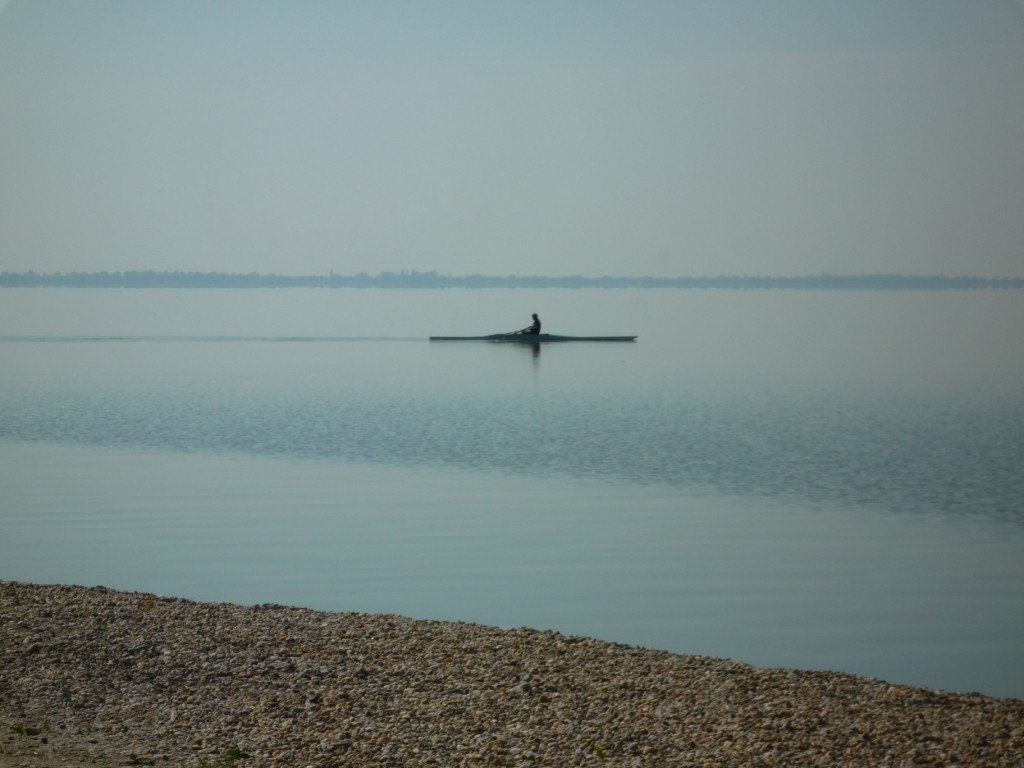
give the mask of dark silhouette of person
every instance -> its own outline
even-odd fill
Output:
[[[536,335],[541,333],[541,321],[537,314],[532,313],[533,323],[529,326],[521,331],[521,333],[532,335]]]

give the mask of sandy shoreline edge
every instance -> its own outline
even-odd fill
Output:
[[[247,766],[598,766],[892,766],[949,765],[1024,766],[1024,701],[899,686],[842,673],[757,668],[729,660],[675,654],[527,629],[506,630],[470,624],[415,620],[397,616],[323,612],[272,605],[213,604],[106,589],[0,582],[0,766],[228,765]]]

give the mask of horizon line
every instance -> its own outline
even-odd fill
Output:
[[[324,273],[291,274],[287,273],[250,271],[246,272],[212,270],[208,271],[173,269],[81,270],[42,272],[30,269],[21,271],[5,270],[0,271],[0,276],[11,276],[32,275],[42,277],[157,274],[162,276],[181,275],[247,277],[274,277],[298,279],[318,278],[399,277],[438,277],[444,279],[464,279],[471,278],[504,279],[663,280],[752,279],[792,279],[859,278],[950,279],[1004,280],[1024,279],[1024,275],[1018,276],[1009,275],[987,276],[967,274],[879,272],[827,272],[792,274],[755,274],[745,273],[659,276],[647,274],[641,275],[585,275],[580,273],[562,274],[485,274],[477,272],[460,274],[444,273],[434,270],[402,269],[398,271],[386,270],[371,274],[365,271],[343,274],[331,269]]]

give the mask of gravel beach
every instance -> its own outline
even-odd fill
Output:
[[[1024,766],[1024,701],[899,686],[841,673],[756,668],[734,661],[667,653],[528,629],[505,630],[468,624],[413,620],[397,616],[323,612],[272,605],[210,604],[99,588],[0,583],[0,767],[163,765],[200,766]]]

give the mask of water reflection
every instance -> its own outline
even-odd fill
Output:
[[[97,445],[370,462],[403,467],[437,466],[716,490],[728,494],[877,508],[895,512],[982,516],[1024,523],[1024,375],[1019,357],[1005,355],[1020,309],[1004,296],[922,296],[635,293],[545,293],[582,333],[616,332],[607,318],[629,316],[630,328],[648,336],[645,344],[590,344],[498,343],[431,344],[424,339],[354,341],[367,314],[381,324],[381,334],[396,330],[381,318],[398,318],[412,306],[430,327],[445,328],[456,317],[480,318],[522,298],[500,292],[456,294],[354,294],[341,303],[314,293],[162,297],[185,318],[206,320],[181,325],[134,313],[137,293],[30,294],[60,302],[49,316],[65,316],[64,302],[102,304],[108,323],[83,322],[82,332],[97,343],[34,343],[43,322],[10,326],[25,341],[1,344],[0,437]],[[334,312],[333,322],[316,322],[316,331],[282,322],[311,302]],[[227,301],[246,319],[244,330],[211,322]],[[948,305],[965,310],[954,335],[936,310]],[[279,302],[277,322],[262,323],[268,303]],[[117,341],[129,329],[133,343]],[[971,381],[960,387],[955,372]]]
[[[0,438],[170,450],[373,462],[398,466],[443,466],[554,477],[596,478],[631,484],[664,484],[775,499],[797,498],[821,504],[879,508],[902,514],[920,512],[989,517],[1024,525],[1024,407],[1012,401],[906,398],[703,385],[690,382],[648,391],[636,388],[624,396],[596,371],[611,368],[612,356],[565,349],[547,353],[544,387],[536,387],[542,345],[513,345],[521,351],[476,351],[445,358],[443,386],[435,386],[426,374],[411,378],[382,368],[394,355],[375,355],[375,345],[361,346],[339,362],[340,374],[352,369],[351,379],[331,378],[324,387],[282,386],[217,349],[200,357],[216,371],[210,380],[190,379],[168,368],[161,381],[111,380],[100,374],[101,386],[82,386],[87,377],[25,389],[0,391]],[[273,362],[297,381],[316,365],[320,350],[311,346]],[[127,366],[139,366],[139,345],[124,345]],[[570,374],[587,361],[597,361],[585,380]],[[482,367],[490,385],[479,388],[467,385]],[[532,359],[530,382],[516,363],[522,354]],[[464,384],[451,383],[461,373]]]

